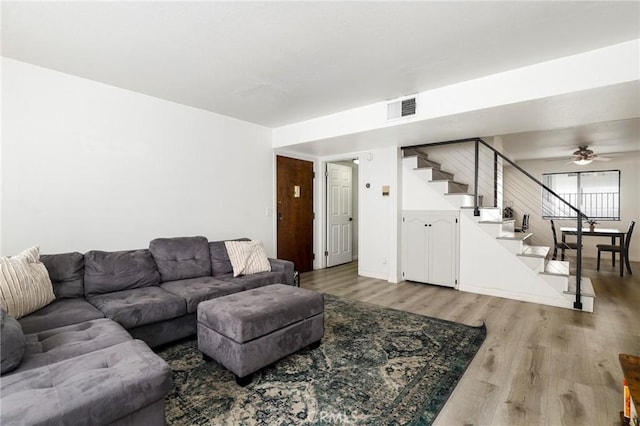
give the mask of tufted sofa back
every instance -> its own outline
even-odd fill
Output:
[[[53,285],[54,293],[57,299],[64,298],[75,298],[84,296],[84,255],[78,252],[73,252],[69,253],[65,253],[45,255],[41,255],[40,259],[46,267]]]
[[[233,269],[224,241],[209,242],[209,246],[212,269],[212,275],[215,276],[233,273]],[[247,238],[240,238],[232,241],[251,241]]]
[[[85,263],[84,288],[86,296],[109,293],[136,288],[160,285],[160,274],[148,249],[140,250],[132,250],[111,252],[99,251],[89,251],[84,255]]]
[[[158,238],[151,241],[149,249],[158,268],[163,282],[179,280],[207,276],[211,276],[211,263],[208,240],[202,236],[197,236],[193,237]]]

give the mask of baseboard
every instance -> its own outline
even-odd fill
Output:
[[[378,279],[388,281],[389,277],[388,274],[383,274],[374,272],[359,270],[358,275],[365,277]]]
[[[458,290],[472,293],[481,294],[526,302],[535,303],[558,307],[565,308],[573,308],[573,305],[563,296],[559,294],[557,299],[548,297],[533,295],[524,295],[520,293],[511,292],[483,287],[470,285],[464,285],[460,284]]]

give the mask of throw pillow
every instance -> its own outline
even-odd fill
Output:
[[[55,298],[52,285],[47,269],[39,259],[39,246],[34,246],[12,257],[0,257],[0,304],[6,311],[10,315],[17,319],[29,314],[51,303]]]
[[[233,268],[234,277],[262,272],[271,271],[271,267],[264,248],[261,241],[225,241],[225,245]]]
[[[25,352],[26,340],[21,327],[17,320],[7,315],[4,310],[0,309],[0,353],[1,357],[0,370],[0,375],[11,371],[18,367],[21,362]]]

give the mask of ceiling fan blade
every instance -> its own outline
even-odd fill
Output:
[[[604,157],[597,156],[593,158],[593,160],[598,161],[611,161],[611,159],[612,158]]]

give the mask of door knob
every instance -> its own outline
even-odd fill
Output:
[[[280,212],[278,212],[278,219],[279,221],[283,221],[283,214]]]
[[[350,216],[349,221],[353,221],[353,217],[352,219]]]

